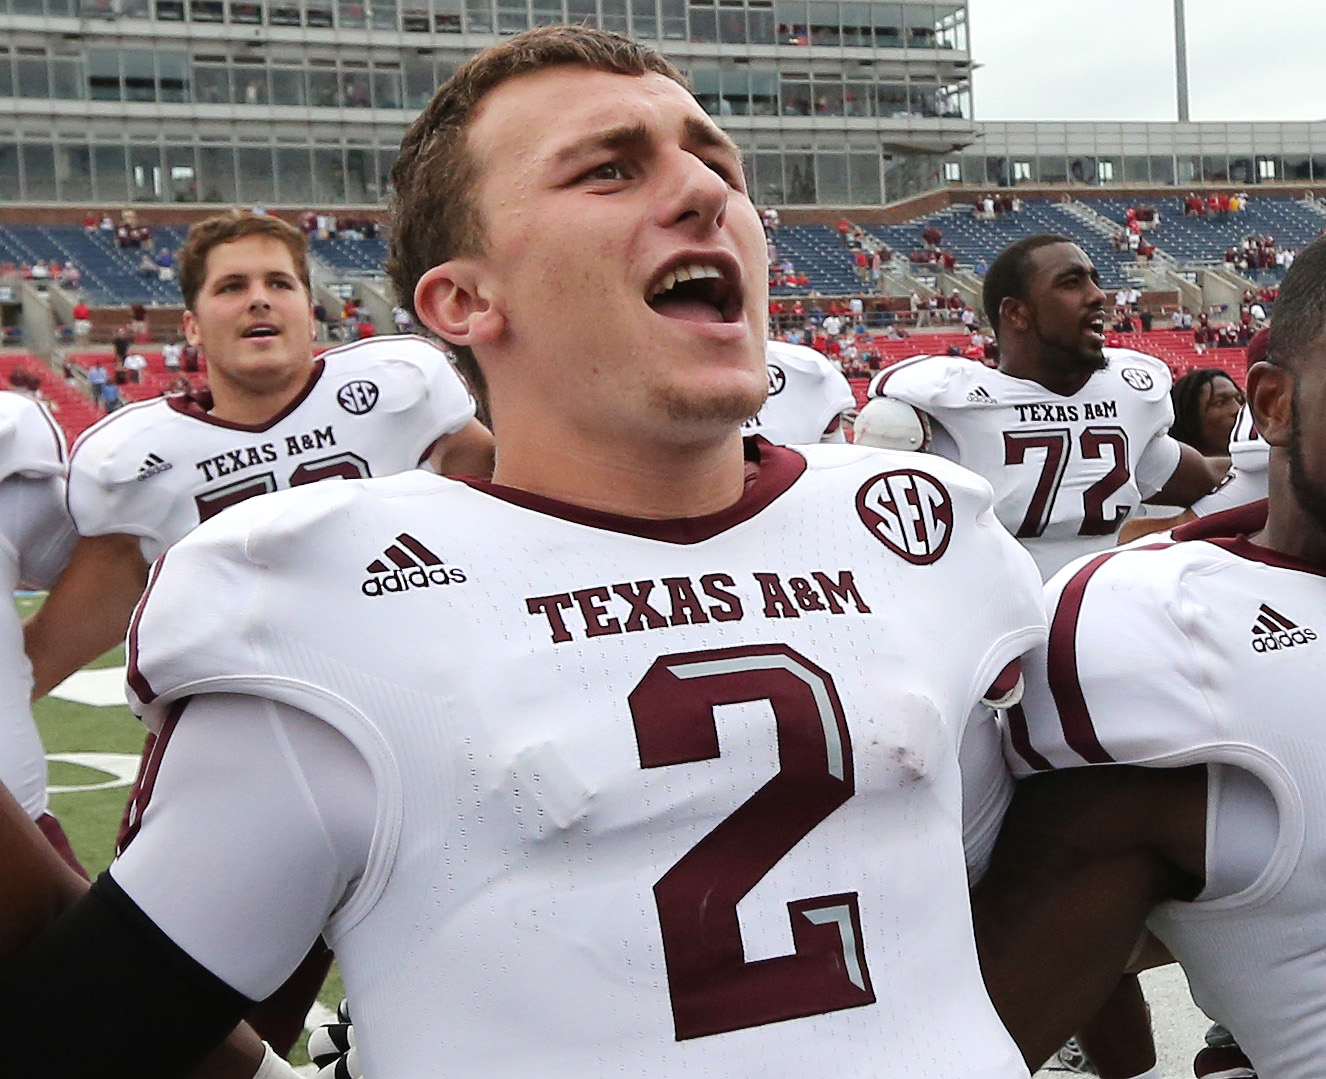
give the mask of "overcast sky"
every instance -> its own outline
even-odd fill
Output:
[[[979,66],[973,77],[974,109],[977,120],[1063,119],[1176,120],[1172,0],[969,0],[970,44],[974,64]],[[1280,119],[1287,120],[1326,120],[1326,3],[1321,0],[1185,0],[1191,119],[1197,120]]]

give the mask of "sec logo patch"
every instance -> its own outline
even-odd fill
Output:
[[[879,475],[869,480],[858,490],[855,507],[863,523],[880,542],[907,561],[919,565],[930,564],[942,557],[950,541],[953,524],[953,509],[951,497],[944,486],[932,476],[916,470],[904,469]]]
[[[1136,390],[1143,391],[1151,389],[1154,384],[1154,380],[1150,372],[1140,368],[1132,367],[1127,367],[1120,370],[1120,375],[1127,384]]]
[[[341,407],[351,414],[360,415],[365,414],[372,410],[379,398],[379,389],[373,382],[365,380],[355,380],[344,385],[337,391],[336,398]]]
[[[769,396],[774,396],[782,392],[786,384],[786,376],[784,371],[779,367],[773,364],[767,364],[768,386],[768,392]]]

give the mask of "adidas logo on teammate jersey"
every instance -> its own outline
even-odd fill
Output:
[[[169,462],[164,460],[154,453],[149,453],[144,460],[138,471],[136,479],[141,481],[151,476],[171,469],[173,465]]]
[[[382,556],[371,562],[366,568],[371,576],[361,583],[361,592],[370,597],[441,585],[462,583],[467,579],[464,570],[454,567],[446,567],[438,556],[409,534],[402,533],[385,550]]]
[[[997,404],[997,400],[982,387],[978,385],[967,394],[966,401],[970,403]]]
[[[1253,650],[1262,653],[1275,651],[1308,643],[1317,639],[1317,634],[1312,629],[1298,626],[1284,616],[1263,603],[1259,609],[1259,614],[1251,629],[1251,643]]]

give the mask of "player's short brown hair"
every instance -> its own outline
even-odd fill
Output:
[[[190,229],[179,256],[179,281],[186,309],[192,310],[206,277],[207,257],[216,246],[253,236],[266,236],[283,243],[290,251],[296,272],[307,293],[311,294],[305,237],[299,229],[273,216],[236,211],[209,217],[199,222]]]
[[[551,26],[529,30],[480,51],[437,90],[429,104],[408,130],[390,175],[392,187],[392,227],[386,268],[403,307],[415,314],[413,297],[416,284],[428,269],[455,257],[477,253],[483,245],[483,226],[473,197],[478,165],[467,150],[468,129],[484,97],[500,85],[520,75],[555,66],[572,65],[609,73],[638,76],[658,72],[690,90],[687,80],[673,64],[656,51],[619,34],[579,26]],[[486,386],[469,347],[451,345],[459,366],[478,397],[486,397]]]

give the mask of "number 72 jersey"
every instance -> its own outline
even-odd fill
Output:
[[[932,418],[932,450],[980,474],[993,485],[997,518],[1030,550],[1044,579],[1077,556],[1113,546],[1119,529],[1141,502],[1162,488],[1178,465],[1181,447],[1168,433],[1173,417],[1170,399],[1171,375],[1163,361],[1128,349],[1105,349],[1107,367],[1093,374],[1078,393],[1063,397],[1032,381],[1017,378],[962,358],[930,356],[907,360],[875,377],[869,393],[903,401]]]
[[[465,426],[474,415],[474,402],[443,351],[417,336],[388,336],[343,346],[322,354],[305,389],[280,413],[260,426],[233,423],[211,417],[207,395],[158,398],[121,408],[89,429],[76,443],[70,460],[69,507],[78,531],[83,537],[122,533],[139,537],[145,559],[152,561],[201,522],[252,496],[330,478],[353,479],[389,475],[417,467],[435,440]]]

